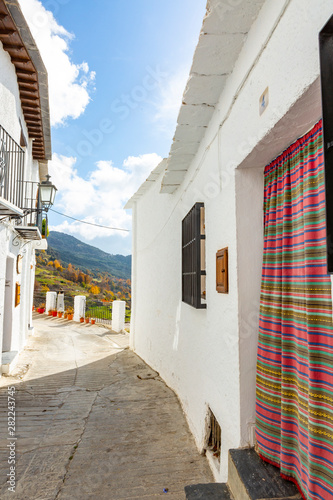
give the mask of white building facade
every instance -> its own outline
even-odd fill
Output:
[[[207,454],[217,481],[226,481],[228,449],[255,445],[255,400],[259,312],[263,249],[263,218],[264,168],[299,137],[307,133],[322,116],[318,35],[333,13],[333,0],[276,0],[230,1],[208,0],[207,10],[179,115],[177,127],[169,157],[160,164],[126,205],[133,212],[133,256],[131,345],[135,352],[156,370],[178,395],[200,451],[208,447],[210,414],[215,417],[221,429],[221,457],[217,461],[212,453]],[[195,308],[182,300],[182,221],[197,202],[204,205],[202,256],[201,308]],[[217,287],[218,251],[228,248],[226,271],[228,275],[227,293],[219,293]]]
[[[28,337],[33,331],[32,314],[35,266],[35,248],[46,249],[46,241],[42,240],[42,220],[45,216],[39,211],[38,198],[38,185],[47,173],[47,163],[51,156],[50,128],[48,94],[47,74],[39,53],[19,6],[18,2],[0,0],[0,7],[0,188],[0,337],[3,371],[6,372],[24,346]]]

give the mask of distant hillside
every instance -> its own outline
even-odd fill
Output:
[[[131,279],[131,256],[113,255],[107,253],[93,246],[84,243],[72,236],[59,232],[51,231],[48,237],[48,254],[54,259],[60,259],[65,265],[71,264],[83,270],[89,270],[97,272],[107,272],[117,278]]]

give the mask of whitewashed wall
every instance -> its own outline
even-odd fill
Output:
[[[306,132],[321,116],[319,83],[318,33],[333,12],[333,0],[312,0],[267,0],[251,30],[202,143],[183,184],[174,195],[160,194],[161,177],[137,202],[133,210],[133,309],[131,331],[132,348],[158,372],[179,396],[199,448],[205,445],[205,422],[208,406],[212,409],[222,428],[222,449],[221,466],[214,469],[216,480],[226,481],[228,449],[252,444],[255,418],[255,374],[262,251],[263,168],[298,137]],[[181,221],[195,202],[205,202],[206,213],[207,310],[197,310],[181,302]],[[215,280],[215,253],[223,247],[229,247],[229,295],[217,294]],[[270,103],[263,115],[259,117],[259,97],[268,85]]]
[[[28,336],[32,331],[32,324],[31,313],[33,297],[33,287],[35,267],[35,258],[34,245],[18,237],[13,228],[14,222],[7,221],[0,223],[0,347],[2,347],[4,324],[12,321],[12,330],[13,334],[10,346],[10,351],[20,351],[24,346]],[[39,181],[38,162],[32,159],[32,142],[28,137],[28,133],[21,106],[16,74],[14,66],[11,62],[9,54],[4,50],[0,41],[0,124],[13,138],[20,145],[21,125],[28,143],[25,156],[24,180]],[[6,263],[8,255],[15,261],[13,281],[14,292],[16,282],[21,283],[21,304],[15,308],[14,293],[11,300],[11,310],[5,309],[4,304],[6,273]],[[16,261],[18,253],[22,255],[22,273],[17,274]]]

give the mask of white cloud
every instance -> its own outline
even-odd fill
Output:
[[[159,85],[158,94],[156,100],[154,101],[155,111],[154,120],[157,124],[160,131],[167,133],[169,135],[174,133],[178,115],[182,102],[182,98],[189,75],[188,68],[182,68],[167,79],[162,80]]]
[[[50,11],[46,10],[39,0],[20,0],[20,5],[41,54],[43,60],[48,72],[49,82],[51,125],[57,125],[64,124],[67,118],[78,118],[84,111],[90,100],[90,91],[92,90],[96,72],[90,71],[87,63],[75,64],[71,61],[69,54],[69,44],[73,37],[63,26],[59,25]]]
[[[123,208],[126,202],[134,193],[149,174],[163,158],[153,153],[141,155],[137,157],[128,157],[123,163],[122,168],[114,166],[112,161],[98,161],[96,167],[85,179],[81,177],[75,167],[76,159],[55,154],[49,165],[49,169],[52,179],[58,190],[56,201],[56,210],[71,216],[85,221],[110,227],[115,227],[127,229],[131,229],[131,214]],[[107,237],[115,234],[127,236],[127,232],[117,232],[66,220],[61,224],[51,227],[51,229],[75,235],[90,241],[97,237]]]
[[[147,177],[150,173],[158,164],[163,159],[155,153],[151,154],[146,154],[138,156],[139,157],[129,156],[123,163],[124,167],[125,167],[130,171],[137,172],[144,177]]]

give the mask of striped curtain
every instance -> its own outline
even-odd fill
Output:
[[[260,455],[265,460],[280,467],[281,475],[295,482],[305,499],[333,500],[333,337],[331,287],[326,268],[326,246],[324,168],[322,133],[322,125],[320,121],[310,132],[291,146],[265,169],[264,220],[264,253],[261,296],[259,338],[257,369],[257,441]]]

